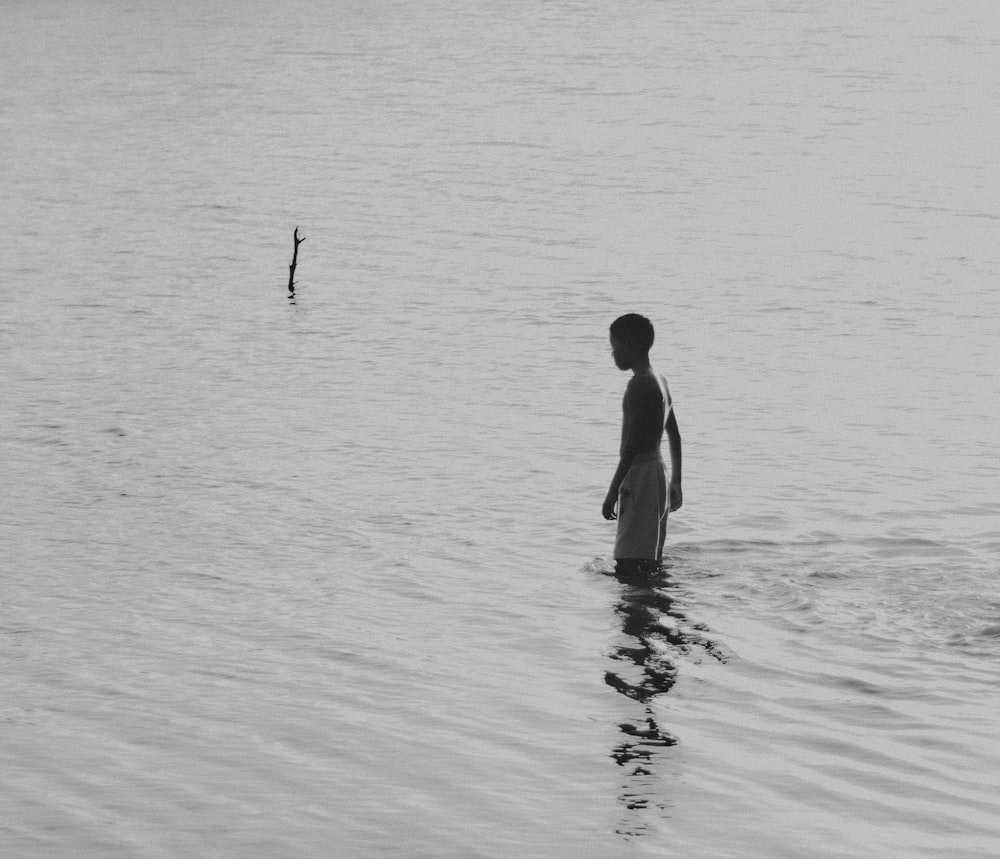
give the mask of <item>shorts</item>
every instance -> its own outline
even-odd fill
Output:
[[[617,533],[614,551],[614,559],[639,559],[661,561],[666,532],[668,510],[667,467],[659,453],[640,454],[633,462],[620,488],[617,517]]]

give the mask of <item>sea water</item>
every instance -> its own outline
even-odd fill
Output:
[[[618,4],[489,2],[83,3],[7,2],[0,37],[3,214],[0,235],[0,727],[0,850],[5,856],[684,857],[994,856],[1000,849],[1000,613],[998,255],[995,62],[999,13],[989,2],[750,0]],[[648,314],[658,329],[652,358],[671,386],[684,444],[684,507],[671,517],[665,569],[647,581],[618,580],[609,557],[614,531],[599,512],[615,463],[622,388],[605,335],[611,319],[628,310]],[[293,229],[305,237],[288,290]]]

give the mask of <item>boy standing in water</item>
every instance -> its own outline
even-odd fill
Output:
[[[623,561],[634,567],[638,561],[660,562],[666,533],[667,515],[682,506],[681,473],[681,439],[666,381],[655,373],[650,364],[648,353],[654,341],[654,331],[650,320],[637,314],[627,314],[616,319],[610,327],[610,341],[615,364],[621,370],[634,372],[623,398],[623,419],[619,462],[603,505],[603,518],[618,521],[614,557],[620,568]],[[660,449],[664,428],[667,434],[671,464],[670,483]]]

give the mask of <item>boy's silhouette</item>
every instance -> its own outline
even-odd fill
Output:
[[[619,567],[655,565],[661,561],[668,514],[682,506],[681,473],[681,439],[666,380],[653,371],[648,354],[654,340],[654,331],[650,320],[637,314],[627,314],[616,319],[610,327],[610,339],[614,361],[618,369],[633,371],[623,399],[623,419],[619,462],[603,505],[603,518],[618,521],[614,557]],[[669,481],[660,448],[664,429],[667,434],[671,464]]]

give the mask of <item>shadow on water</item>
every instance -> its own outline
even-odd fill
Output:
[[[689,624],[671,592],[676,589],[669,563],[619,562],[611,575],[622,585],[621,596],[615,607],[626,640],[610,651],[610,658],[623,664],[621,669],[605,672],[605,682],[613,689],[642,706],[642,717],[618,725],[624,739],[612,749],[610,757],[628,773],[618,798],[629,813],[629,819],[618,826],[618,833],[627,837],[643,835],[648,827],[633,815],[653,806],[664,812],[668,807],[654,781],[658,763],[665,750],[677,744],[677,739],[661,725],[653,706],[654,699],[672,689],[677,677],[676,657],[690,652],[693,647],[700,648],[721,661],[725,661],[712,642],[698,634],[702,627]]]

